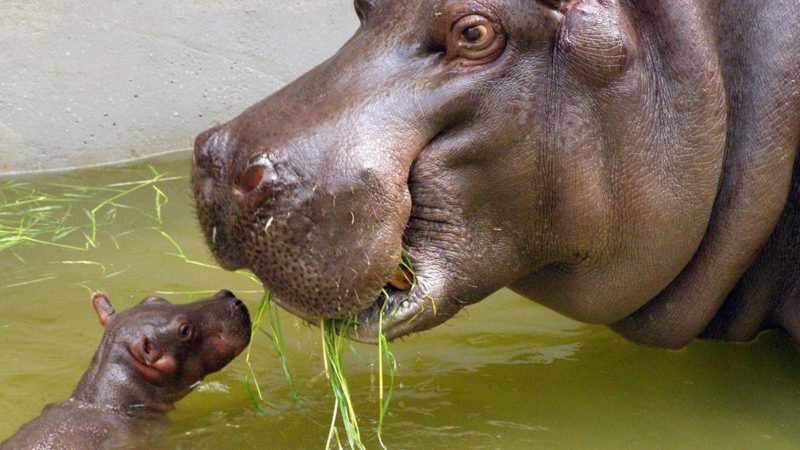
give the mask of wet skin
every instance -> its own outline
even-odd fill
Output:
[[[383,330],[390,339],[431,328],[504,285],[576,320],[605,324],[634,341],[678,349],[698,336],[747,341],[766,328],[781,327],[800,340],[800,208],[800,170],[796,163],[800,132],[800,5],[796,1],[650,0],[424,0],[416,2],[356,0],[361,27],[337,54],[268,98],[197,137],[192,172],[198,215],[209,245],[223,268],[251,268],[284,308],[306,319],[356,317],[355,338],[374,343],[384,287],[390,294]],[[409,292],[386,284],[398,266],[402,248],[409,252],[418,282]]]
[[[231,293],[223,289],[212,297],[181,305],[174,305],[160,297],[148,297],[132,308],[117,314],[107,297],[100,293],[93,295],[93,303],[101,325],[106,329],[99,348],[69,401],[48,405],[40,416],[25,425],[15,434],[0,444],[0,449],[52,448],[57,449],[87,449],[146,445],[147,432],[165,421],[164,413],[173,408],[173,403],[185,396],[207,375],[220,370],[244,349],[250,340],[251,324],[246,306]]]

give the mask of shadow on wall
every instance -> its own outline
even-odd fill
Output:
[[[331,55],[359,26],[351,1],[309,0],[293,2],[278,0],[244,0],[212,2],[198,0],[117,2],[31,2],[27,0],[5,0],[0,3],[0,109],[0,174],[61,169],[116,162],[190,147],[195,134],[217,122],[227,120],[247,106],[264,97]]]

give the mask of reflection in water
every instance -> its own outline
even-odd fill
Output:
[[[385,424],[384,437],[391,449],[516,448],[796,448],[800,438],[800,362],[792,344],[778,333],[769,333],[750,345],[698,342],[679,352],[632,345],[602,327],[577,324],[503,290],[436,329],[391,344],[399,364],[393,398]],[[0,253],[0,439],[37,414],[46,403],[68,398],[102,335],[89,304],[89,290],[102,289],[112,294],[122,310],[155,291],[179,303],[228,287],[256,309],[261,287],[244,276],[187,262],[166,235],[174,239],[188,259],[212,264],[193,216],[187,179],[179,178],[156,185],[169,198],[158,209],[157,192],[150,185],[123,199],[113,222],[97,229],[96,245],[83,250],[24,245]],[[288,361],[303,402],[294,401],[278,360],[267,339],[257,334],[253,355],[254,369],[268,402],[262,415],[253,407],[243,381],[247,371],[241,357],[177,405],[168,434],[155,440],[152,448],[202,449],[261,448],[323,448],[334,401],[327,382],[319,376],[323,366],[318,331],[282,313]],[[378,448],[374,433],[378,411],[378,394],[374,371],[377,348],[353,343],[353,352],[345,353],[345,367],[367,448]],[[29,181],[37,186],[54,183],[104,185],[150,178],[153,174],[144,165],[43,176]],[[188,154],[154,161],[157,172],[182,177],[188,172]],[[80,221],[96,203],[88,198],[74,203],[69,220]],[[64,244],[84,246],[86,229],[64,238]]]

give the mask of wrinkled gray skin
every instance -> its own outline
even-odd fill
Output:
[[[250,340],[250,319],[246,306],[230,292],[224,290],[211,297],[188,304],[174,305],[160,297],[149,297],[130,309],[116,315],[106,295],[100,293],[93,296],[93,303],[101,323],[106,329],[99,348],[69,401],[48,405],[40,416],[25,425],[15,434],[0,444],[2,450],[48,449],[145,448],[150,433],[165,423],[164,413],[173,408],[173,403],[188,394],[194,386],[208,374],[220,370],[244,349]]]
[[[192,173],[199,219],[216,259],[227,269],[250,268],[276,294],[279,305],[307,319],[357,316],[353,338],[375,342],[381,291],[406,248],[415,267],[418,283],[409,293],[392,289],[383,329],[390,339],[432,327],[504,286],[577,320],[603,324],[636,341],[677,349],[698,336],[747,341],[766,328],[781,327],[800,339],[800,209],[800,171],[796,164],[800,127],[800,3],[793,0],[424,0],[420,1],[356,0],[361,27],[336,55],[232,120],[204,132],[196,140]]]

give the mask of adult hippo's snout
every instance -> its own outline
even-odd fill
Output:
[[[366,149],[347,155],[334,151],[335,147],[352,145],[344,135],[341,143],[309,136],[292,139],[283,139],[279,131],[267,140],[253,130],[248,118],[235,120],[200,136],[196,144],[193,175],[200,219],[211,247],[221,265],[227,269],[250,268],[277,294],[277,302],[292,312],[308,318],[352,316],[371,304],[399,261],[403,230],[409,214],[410,202],[406,184],[410,163]],[[270,105],[253,109],[254,114],[266,114],[276,121],[265,125],[280,130],[297,127],[312,130],[304,121],[294,124],[289,116],[280,111],[261,112]],[[348,165],[346,170],[333,169],[345,163],[342,158],[365,163]]]
[[[757,55],[777,55],[766,63],[740,47],[730,29],[763,12],[776,21],[795,17],[796,5],[762,9],[755,0],[735,9],[724,2],[583,0],[356,0],[361,27],[336,55],[269,97],[197,138],[192,175],[199,219],[214,255],[226,269],[250,268],[276,296],[276,303],[305,319],[356,318],[355,339],[376,341],[380,309],[385,307],[383,330],[390,339],[432,327],[505,285],[577,320],[609,324],[635,340],[676,347],[701,334],[768,238],[782,212],[792,173],[777,162],[793,159],[797,144],[797,102],[770,100],[779,90],[764,82],[744,85],[736,80],[791,80],[796,57],[781,56],[779,49]],[[407,292],[388,284],[405,250],[416,271],[416,285]],[[783,117],[793,125],[760,139],[770,117]],[[794,30],[788,25],[762,29],[765,47],[798,40],[769,40],[767,29]]]

